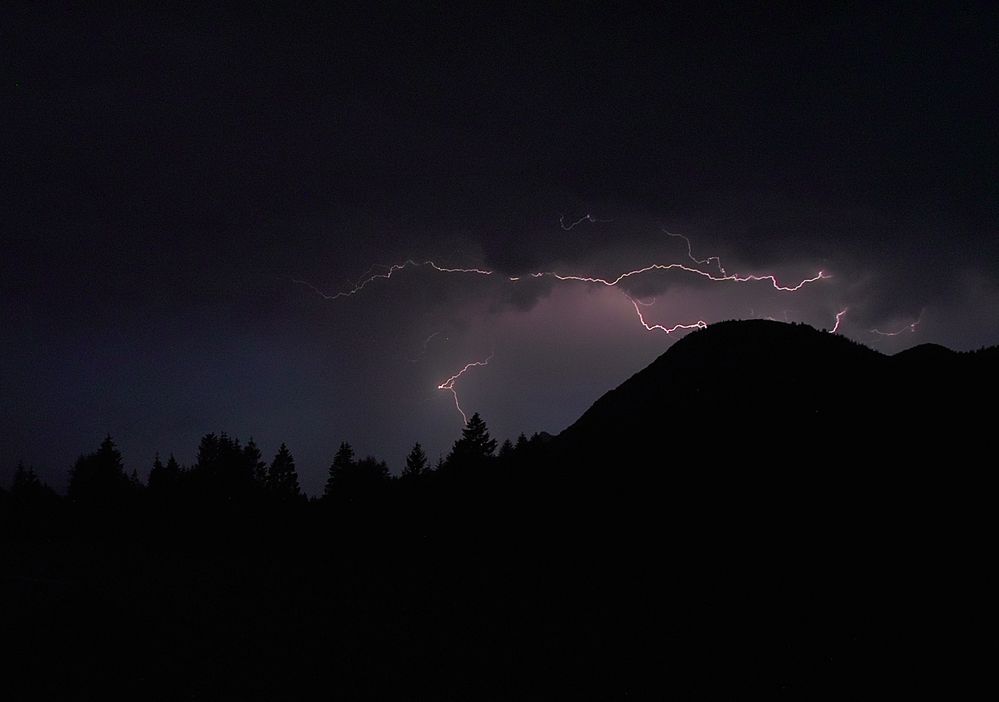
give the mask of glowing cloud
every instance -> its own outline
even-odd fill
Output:
[[[493,269],[448,267],[431,260],[408,259],[396,264],[373,266],[349,288],[335,293],[326,293],[307,281],[294,279],[293,283],[305,286],[326,300],[334,300],[354,296],[376,281],[390,279],[396,274],[411,268],[428,268],[438,273],[500,277],[511,283],[527,279],[547,278],[561,282],[574,282],[615,288],[633,278],[657,272],[676,272],[696,276],[714,283],[768,283],[775,291],[791,293],[817,282],[830,279],[831,275],[822,271],[793,283],[781,283],[774,273],[754,274],[738,274],[728,273],[717,256],[700,259],[694,256],[690,240],[684,236],[663,230],[668,236],[681,239],[686,243],[687,255],[693,265],[675,262],[665,263],[652,263],[643,267],[626,271],[612,278],[562,273],[553,270],[532,272],[521,276],[502,276]],[[624,292],[625,296],[631,303],[643,328],[649,331],[660,331],[668,335],[681,331],[706,328],[705,320],[669,325],[647,322],[641,308],[650,306],[655,302],[643,302]],[[488,365],[493,355],[485,359],[468,363],[451,377],[439,384],[437,389],[452,393],[456,409],[467,424],[467,416],[461,406],[455,384],[471,368]],[[612,221],[597,219],[589,214],[568,224],[562,216],[560,223],[563,230],[568,231],[585,222],[595,223]],[[832,331],[837,332],[846,308],[836,315],[836,324]],[[871,331],[886,336],[901,334],[904,329],[897,332]],[[441,332],[436,332],[428,337],[423,346],[424,353],[430,341]],[[918,321],[905,328],[914,331]],[[709,266],[717,272],[702,269]]]

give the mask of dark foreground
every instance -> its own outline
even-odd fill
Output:
[[[955,696],[994,689],[994,483],[990,458],[999,361],[995,349],[964,356],[929,347],[890,358],[809,328],[730,323],[685,338],[645,370],[602,399],[556,440],[534,442],[510,460],[458,455],[450,469],[368,490],[355,486],[318,503],[270,504],[219,497],[205,502],[198,482],[185,498],[134,497],[105,510],[67,500],[0,514],[0,592],[7,699],[100,699],[124,693],[138,699],[606,699],[746,697],[755,693],[831,698],[912,695]]]
[[[4,638],[13,646],[5,661],[5,687],[19,691],[12,699],[97,699],[116,692],[146,699],[293,699],[297,698],[458,699],[628,698],[672,694],[687,696],[783,692],[833,696],[931,691],[952,693],[978,686],[990,659],[993,584],[984,520],[922,503],[877,518],[854,501],[796,510],[745,492],[704,500],[647,499],[626,508],[609,497],[564,496],[568,504],[522,505],[450,495],[390,514],[383,510],[255,516],[237,515],[203,530],[178,525],[169,535],[136,531],[141,521],[116,523],[112,532],[12,539],[2,543]]]

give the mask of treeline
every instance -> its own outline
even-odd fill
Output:
[[[482,698],[477,681],[487,679],[490,664],[514,651],[529,661],[543,643],[514,643],[504,631],[524,628],[544,612],[561,632],[572,619],[552,616],[545,596],[535,602],[540,583],[552,582],[576,547],[592,548],[581,523],[574,544],[562,543],[563,531],[544,528],[538,516],[554,503],[540,499],[539,479],[551,465],[546,435],[498,443],[479,415],[472,416],[444,458],[431,462],[420,445],[414,445],[395,476],[381,459],[357,454],[346,441],[332,455],[322,495],[303,496],[292,449],[285,445],[265,458],[257,445],[218,432],[201,437],[193,464],[185,466],[168,454],[155,460],[145,482],[126,462],[111,436],[72,465],[65,496],[48,489],[29,468],[19,467],[0,508],[0,591],[15,611],[3,622],[9,639],[18,642],[17,677],[6,688],[27,687],[34,694],[11,699],[89,697],[109,688],[147,699],[304,699],[316,695],[343,699]],[[467,627],[496,626],[498,638],[482,637]],[[455,694],[433,694],[443,686]]]
[[[478,413],[472,415],[448,454],[432,466],[421,444],[417,442],[408,454],[399,477],[391,474],[386,462],[372,456],[358,457],[349,442],[341,443],[330,464],[322,496],[309,497],[302,492],[293,454],[284,442],[268,463],[253,439],[245,443],[225,433],[208,433],[200,440],[194,465],[182,466],[171,453],[165,461],[157,454],[145,483],[134,468],[127,472],[122,455],[111,436],[106,437],[95,452],[79,457],[70,470],[66,496],[61,496],[39,479],[34,470],[19,463],[8,492],[0,489],[0,505],[9,514],[23,518],[45,515],[66,505],[78,515],[95,516],[147,510],[183,510],[183,514],[261,506],[272,507],[332,503],[370,503],[380,495],[413,492],[494,477],[498,474],[511,475],[528,464],[547,437],[536,433],[530,440],[522,433],[515,442],[507,440],[498,446]]]

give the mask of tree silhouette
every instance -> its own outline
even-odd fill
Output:
[[[123,502],[131,490],[131,483],[124,470],[122,458],[110,435],[106,435],[97,452],[79,458],[71,471],[68,491],[70,499],[80,504],[115,503]]]
[[[268,467],[265,461],[263,461],[261,452],[251,437],[243,450],[244,458],[247,467],[253,477],[254,482],[258,485],[263,486],[268,482]]]
[[[492,457],[496,449],[496,441],[490,437],[487,426],[480,416],[476,411],[469,419],[462,432],[462,437],[455,442],[447,462],[450,466],[467,466],[484,464]]]
[[[510,439],[506,439],[501,445],[497,455],[501,462],[506,463],[512,460],[515,452],[514,446]]]
[[[333,497],[351,499],[358,495],[371,493],[386,485],[390,477],[387,464],[370,456],[355,462],[353,448],[345,441],[340,447],[330,467],[324,497]]]
[[[131,472],[128,475],[129,486],[134,491],[140,491],[145,489],[146,485],[142,481],[136,469],[133,468]]]
[[[22,462],[19,462],[15,471],[12,482],[10,492],[12,496],[28,496],[37,493],[42,487],[41,482],[32,468],[26,468]]]
[[[347,442],[342,442],[332,462],[328,472],[328,477],[324,491],[324,497],[328,497],[335,491],[338,480],[350,472],[355,463],[353,447]]]
[[[168,475],[180,475],[184,470],[180,467],[172,452],[165,467],[165,468]]]
[[[416,442],[407,457],[405,466],[401,474],[402,478],[414,478],[423,475],[427,472],[428,462],[426,455],[420,443]]]
[[[211,433],[204,436],[199,445],[197,462],[191,473],[201,497],[208,498],[223,499],[229,501],[244,499],[252,492],[255,486],[254,479],[260,454],[256,447],[248,454],[241,445],[238,439],[230,437],[223,432],[218,435]]]
[[[155,455],[153,465],[150,471],[148,482],[149,487],[153,487],[158,482],[162,479],[165,468],[161,460],[158,451]]]
[[[182,472],[173,454],[171,454],[166,465],[162,464],[158,454],[157,454],[147,482],[148,487],[152,493],[161,493],[163,494],[175,492],[179,486]]]
[[[515,446],[515,450],[518,455],[523,455],[528,448],[529,443],[526,436],[523,432],[518,435],[517,440]]]
[[[19,462],[13,477],[9,496],[14,502],[28,509],[41,509],[58,499],[56,493],[45,483],[40,480],[32,467],[25,467],[23,462]]]
[[[463,431],[463,435],[461,441],[465,442],[471,449],[472,453],[485,457],[492,456],[496,449],[497,442],[491,438],[485,423],[478,413],[474,413]]]
[[[297,473],[293,457],[285,443],[282,443],[267,472],[267,486],[269,491],[281,501],[295,501],[301,496]]]
[[[42,533],[53,534],[60,522],[58,514],[61,501],[56,493],[38,477],[32,468],[19,463],[15,471],[9,493],[0,492],[0,521],[5,536],[15,533],[38,535]],[[13,518],[13,523],[5,523],[5,517]],[[6,511],[9,506],[10,512]]]
[[[355,475],[352,476],[351,489],[358,492],[370,492],[385,486],[391,477],[386,463],[370,455],[357,462],[355,469]]]

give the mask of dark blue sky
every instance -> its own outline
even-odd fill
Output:
[[[835,277],[791,296],[759,284],[714,284],[676,272],[647,275],[623,288],[649,302],[648,318],[661,323],[772,315],[828,328],[844,306],[843,333],[888,352],[923,341],[964,349],[999,342],[996,92],[995,4],[840,4],[820,12],[772,3],[757,9],[700,3],[604,4],[575,2],[490,8],[300,4],[298,9],[250,4],[102,12],[59,3],[11,3],[0,12],[3,255],[0,259],[0,479],[22,459],[58,486],[76,454],[93,449],[107,431],[121,442],[128,466],[146,472],[156,450],[190,462],[200,434],[222,430],[256,440],[270,456],[284,439],[296,454],[304,487],[315,492],[341,439],[398,467],[412,441],[422,440],[435,458],[460,431],[460,416],[438,384],[471,360],[494,356],[457,383],[465,408],[480,411],[497,435],[562,430],[598,396],[653,360],[673,339],[643,330],[623,290],[544,280],[509,283],[500,277],[544,271],[608,277],[649,263],[689,262],[682,241],[664,236],[663,228],[689,236],[698,257],[720,254],[729,273],[771,273],[793,281],[825,269]],[[326,292],[341,291],[370,267],[411,258],[498,271],[493,278],[408,269],[351,297],[329,302],[291,279],[305,279]],[[919,319],[916,331],[885,339],[869,329],[900,330]],[[561,228],[588,213],[605,221]]]

